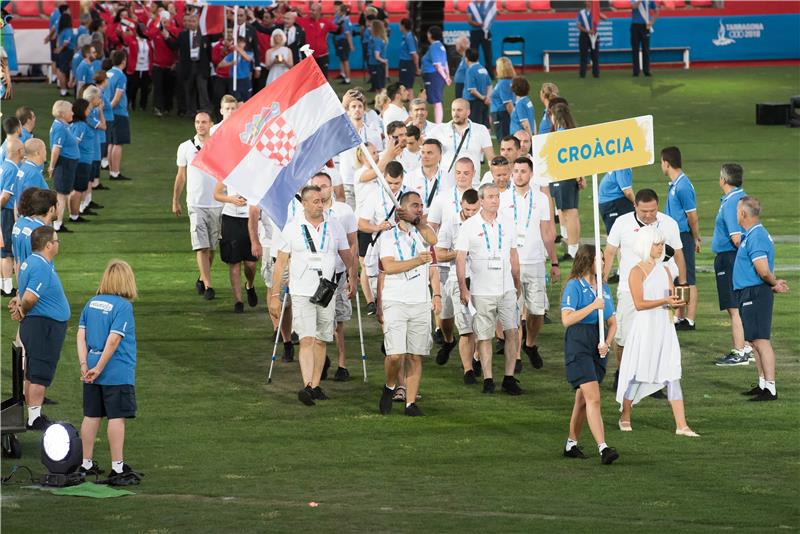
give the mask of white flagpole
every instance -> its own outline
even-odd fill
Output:
[[[233,91],[235,92],[237,89],[237,79],[238,53],[236,52],[237,48],[238,30],[238,4],[234,8],[234,15],[233,38],[234,53],[233,76]]]
[[[600,242],[599,219],[598,185],[597,180],[597,174],[593,174],[592,179],[593,214],[594,232],[594,238],[596,254],[595,259],[597,295],[603,297],[602,274],[602,266]],[[604,309],[598,310],[598,321],[599,337],[600,343],[604,343],[605,339],[604,316]]]

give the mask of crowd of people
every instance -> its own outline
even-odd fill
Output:
[[[606,443],[600,407],[600,389],[612,347],[616,357],[614,384],[621,431],[632,431],[632,405],[666,388],[678,435],[698,437],[686,420],[681,383],[681,350],[677,332],[695,330],[697,296],[695,255],[702,245],[696,197],[677,146],[660,150],[660,168],[671,184],[661,196],[651,188],[634,189],[631,168],[607,173],[600,182],[599,202],[608,237],[604,251],[580,243],[578,192],[586,185],[583,177],[551,183],[536,174],[530,155],[533,136],[577,127],[572,108],[554,83],[542,83],[538,95],[544,109],[537,124],[529,83],[502,57],[490,71],[479,63],[477,49],[460,40],[455,47],[463,56],[464,78],[450,78],[438,26],[427,30],[431,46],[420,61],[409,25],[404,20],[401,80],[380,88],[386,64],[379,61],[370,76],[379,91],[370,109],[366,91],[356,87],[345,91],[341,104],[364,145],[340,153],[308,180],[289,205],[286,224],[281,229],[258,206],[191,164],[212,134],[259,87],[257,79],[269,83],[300,59],[294,46],[304,33],[310,41],[347,26],[344,10],[335,24],[295,25],[295,14],[282,2],[250,24],[243,9],[237,34],[213,45],[196,31],[196,13],[183,12],[183,29],[175,35],[178,3],[156,2],[148,13],[120,5],[111,27],[103,13],[91,20],[89,38],[106,25],[103,48],[84,44],[74,75],[79,98],[53,103],[48,159],[45,144],[35,136],[36,113],[25,106],[3,121],[2,206],[2,289],[26,352],[26,394],[29,429],[44,430],[50,421],[41,411],[60,356],[71,312],[54,266],[67,208],[71,223],[81,224],[102,207],[92,200],[92,190],[104,189],[99,171],[107,166],[110,180],[127,180],[120,172],[122,148],[131,141],[129,111],[147,100],[150,73],[154,81],[158,113],[170,110],[172,98],[166,95],[170,66],[144,63],[145,49],[174,38],[181,89],[171,93],[194,119],[194,135],[178,146],[171,211],[188,215],[191,245],[199,267],[194,289],[205,301],[217,298],[211,271],[216,250],[228,268],[235,314],[258,305],[257,273],[264,283],[269,317],[283,343],[283,362],[294,362],[294,339],[299,343],[300,402],[310,407],[329,398],[320,385],[329,375],[328,343],[336,342],[337,364],[332,380],[350,380],[345,326],[353,319],[352,298],[361,329],[361,297],[367,314],[382,324],[385,378],[377,408],[386,416],[399,401],[408,417],[424,415],[419,405],[423,363],[436,345],[435,363],[444,366],[457,349],[464,384],[494,395],[493,356],[503,355],[501,393],[522,396],[523,353],[534,370],[563,351],[567,379],[576,394],[563,456],[586,458],[577,442],[587,421],[604,465],[614,462],[620,454]],[[719,366],[757,364],[758,384],[746,393],[754,401],[776,400],[775,357],[770,341],[773,295],[789,289],[774,273],[774,245],[760,221],[761,202],[743,192],[743,167],[725,162],[718,177],[723,195],[712,238],[719,305],[731,318],[733,349],[715,363]],[[123,462],[124,421],[136,415],[134,376],[136,353],[132,300],[137,296],[133,271],[117,259],[107,266],[96,295],[83,308],[76,342],[84,389],[84,473],[101,474],[91,454],[101,418],[107,416],[113,484],[136,484],[142,477]],[[561,294],[560,319],[566,329],[563,348],[539,347],[538,336],[550,321],[548,287],[560,279],[565,262],[572,265]],[[62,98],[73,88],[62,57],[66,36],[54,45],[60,62]],[[444,122],[442,86],[463,82]],[[219,104],[210,110],[207,79],[213,60]],[[372,14],[371,36],[380,40],[383,20]],[[413,94],[413,75],[424,79],[424,96]],[[272,28],[268,49],[260,45],[262,26]],[[352,48],[351,36],[345,32],[336,54]],[[313,55],[324,70],[326,48],[317,47]],[[596,284],[596,255],[602,255],[601,287]],[[319,5],[313,4],[309,20],[319,21]],[[43,173],[45,162],[55,191],[49,189]],[[384,49],[375,45],[373,58],[380,61]],[[283,29],[269,24],[280,14]],[[220,68],[232,72],[220,82]],[[617,284],[615,304],[609,284]]]

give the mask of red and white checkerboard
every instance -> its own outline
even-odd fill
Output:
[[[288,165],[293,158],[295,154],[297,142],[297,138],[291,126],[283,118],[279,116],[265,127],[262,131],[256,144],[256,149],[269,158],[274,160],[281,167]]]

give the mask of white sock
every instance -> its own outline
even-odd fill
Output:
[[[28,406],[28,424],[31,425],[41,414],[41,406]]]
[[[766,388],[766,381],[764,377],[765,376],[759,376],[758,385],[759,388],[763,390],[764,389]]]
[[[559,224],[559,231],[560,235],[565,236],[567,235],[567,230],[564,224]]]
[[[695,322],[696,321],[686,318],[686,321],[690,324],[688,325],[694,326]]]
[[[406,402],[406,408],[410,407],[413,403],[414,402]]]
[[[13,287],[12,280],[11,278],[2,278],[2,291],[6,293],[9,293]]]
[[[579,244],[572,244],[568,245],[568,254],[574,258],[579,248]]]
[[[53,222],[53,226],[54,230],[58,231],[61,229],[62,223],[62,222],[57,220]]]
[[[776,385],[775,381],[765,381],[765,387],[772,395],[776,395]]]
[[[77,215],[73,215],[71,213],[69,217],[71,221],[75,221],[77,220],[79,216]]]
[[[673,319],[673,323],[676,324],[680,322],[681,320],[681,318],[677,316],[674,316]]]
[[[119,176],[120,173],[117,171],[118,172],[113,171],[109,171],[109,175],[112,177],[116,177]]]
[[[573,440],[568,438],[565,447],[565,451],[569,452],[568,451],[578,444],[577,440]]]
[[[122,460],[118,461],[112,461],[112,470],[116,473],[122,473],[123,471],[123,465],[124,465]]]
[[[603,442],[598,445],[598,449],[601,454],[602,454],[603,450],[607,448],[608,447],[606,443],[604,442]]]
[[[61,89],[60,91],[60,95],[62,96],[66,96],[67,94],[67,90]]]
[[[87,470],[91,468],[93,463],[92,459],[83,458],[82,467]]]
[[[740,351],[740,354],[746,354],[750,355],[753,351],[752,347],[748,345],[744,345],[746,346]]]
[[[101,168],[107,168],[109,164],[107,158],[102,158],[101,163]]]
[[[394,387],[390,387],[387,385],[384,386],[391,391],[394,391],[395,389]]]

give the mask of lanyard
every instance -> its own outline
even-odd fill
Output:
[[[428,178],[424,174],[424,172],[421,172],[423,178],[425,191],[425,195],[423,200],[427,205],[429,197],[429,187],[428,182],[429,182]],[[441,174],[441,169],[439,166],[434,182],[437,183],[439,182]]]
[[[385,216],[384,219],[388,220],[390,216],[390,209],[387,209],[387,205],[385,192],[382,186],[379,190],[381,195],[382,205]]]
[[[488,253],[491,255],[491,247],[488,235],[488,230],[486,224],[482,222],[482,229],[483,227],[486,248]],[[498,254],[502,249],[502,224],[498,222]]]
[[[453,203],[454,211],[457,215],[460,211],[460,205],[458,197],[458,192],[457,187],[454,187],[453,192]]]
[[[455,127],[451,123],[452,134],[453,146],[454,154],[458,149],[458,145],[456,139],[457,139],[457,135]],[[471,136],[471,121],[468,120],[467,137],[463,144],[466,145],[468,151],[468,148]]]
[[[325,221],[323,225],[322,234],[322,238],[321,245],[319,251],[312,251],[308,242],[309,241],[305,241],[306,249],[313,253],[314,252],[323,252],[325,247],[328,221]],[[307,229],[309,225],[303,225]]]
[[[398,230],[396,225],[393,229],[395,239],[395,243],[399,258],[400,261],[404,261],[404,256],[399,241],[399,235]],[[410,256],[411,258],[415,257],[416,248],[417,242],[415,238],[409,232],[409,236],[412,242]],[[415,228],[416,231],[419,232],[419,230]]]
[[[532,191],[529,189],[528,193],[529,197],[528,210],[525,227],[526,231],[529,227],[532,214],[532,209],[533,205],[532,201],[533,197]],[[514,187],[512,185],[513,212],[514,214],[514,221],[516,225],[518,217],[517,212],[517,207],[516,192]]]

